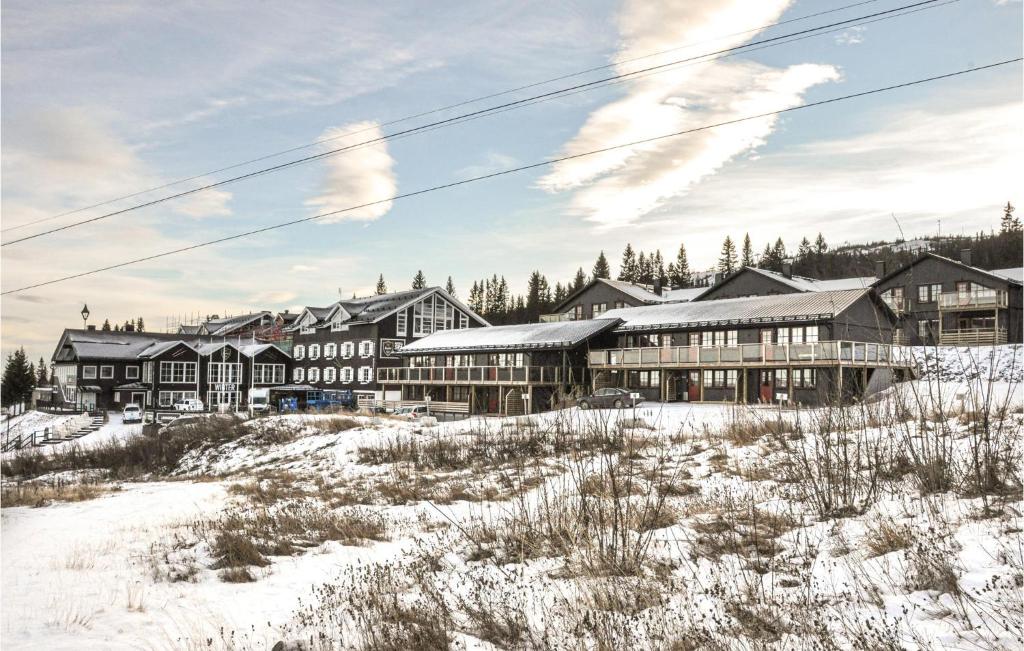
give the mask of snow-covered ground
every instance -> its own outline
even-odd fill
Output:
[[[959,377],[945,358],[933,374],[887,392],[866,408],[846,411],[654,403],[633,411],[561,411],[520,419],[474,418],[427,427],[388,418],[289,415],[251,421],[230,441],[194,449],[155,481],[108,483],[113,489],[89,501],[2,509],[2,635],[4,649],[269,649],[282,640],[288,649],[358,648],[370,639],[423,648],[671,648],[809,648],[834,642],[840,648],[972,649],[1020,648],[1024,570],[1020,484],[981,494],[968,488],[977,410],[986,408],[998,421],[985,440],[1020,470],[1023,409],[1019,351],[999,353],[987,394],[999,399],[973,404],[969,387],[989,371],[970,368]],[[274,549],[239,582],[226,582],[216,536],[241,530]],[[940,490],[924,490],[913,461],[936,440],[949,447],[947,475],[958,479]],[[326,514],[338,515],[341,528],[372,520],[381,530],[329,531],[322,541],[314,536]],[[112,419],[93,441],[129,440],[135,431]],[[606,565],[609,547],[636,550],[636,565]],[[620,539],[603,536],[593,522],[631,522]],[[817,499],[858,506],[822,516]],[[830,456],[824,445],[844,441],[851,456]],[[281,519],[289,516],[309,526],[300,536]],[[918,400],[918,396],[963,394],[959,401]],[[609,479],[630,484],[618,494]],[[256,522],[272,539],[260,539]]]

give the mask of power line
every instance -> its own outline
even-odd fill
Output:
[[[143,257],[2,292],[0,295],[7,295],[54,284],[214,245],[290,226],[389,202],[421,195],[441,190],[598,154],[743,122],[872,95],[964,75],[1022,61],[1022,56],[989,64],[865,91],[807,103],[792,107],[758,114],[611,146],[586,152],[555,158],[406,193],[397,194],[390,197],[308,217],[291,220]]]
[[[850,4],[740,31],[713,38],[586,69],[513,88],[477,97],[384,122],[377,127],[381,128],[521,91],[607,69],[626,63],[630,63],[690,48],[731,37],[759,31],[875,3],[881,0],[863,0]],[[305,149],[368,131],[374,127],[368,127],[349,131],[333,136],[243,161],[153,187],[123,195],[53,215],[0,229],[0,233],[16,230],[81,212],[209,176]]]
[[[132,206],[43,231],[2,243],[0,247],[9,246],[162,203],[172,200],[324,158],[361,147],[432,130],[439,127],[452,125],[475,118],[493,114],[577,92],[619,81],[652,74],[657,71],[664,71],[688,62],[704,59],[712,60],[737,52],[824,30],[883,16],[892,15],[905,10],[934,4],[941,0],[923,0],[883,11],[745,44],[612,76],[478,110],[378,137],[350,145],[307,156],[218,181]]]

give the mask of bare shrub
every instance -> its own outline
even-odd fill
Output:
[[[35,482],[4,484],[0,492],[0,506],[5,507],[29,506],[38,508],[47,506],[55,502],[76,502],[94,499],[103,495],[110,491],[111,487],[88,483],[68,482],[45,483]]]
[[[907,526],[901,526],[890,520],[879,520],[867,523],[865,539],[865,545],[871,558],[909,548],[914,542],[913,530]]]

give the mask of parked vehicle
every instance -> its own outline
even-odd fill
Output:
[[[142,410],[138,404],[128,404],[123,408],[122,417],[122,421],[124,424],[135,423],[141,423],[143,419]]]
[[[204,411],[204,403],[198,399],[182,399],[174,402],[173,407],[175,411],[184,412],[199,412]]]
[[[395,417],[412,421],[418,420],[421,417],[428,415],[427,405],[416,405],[414,406],[403,406],[396,409],[393,413]]]
[[[620,409],[630,407],[635,407],[643,402],[642,396],[638,393],[632,393],[625,389],[619,388],[602,388],[587,396],[580,398],[577,403],[580,409],[584,410],[594,408],[611,408]]]
[[[254,388],[249,390],[249,409],[252,414],[267,414],[270,410],[270,388]]]

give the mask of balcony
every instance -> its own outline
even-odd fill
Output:
[[[903,297],[896,297],[886,294],[882,294],[881,297],[888,307],[897,315],[902,315],[911,311],[910,301]]]
[[[945,330],[940,333],[939,345],[975,346],[980,345],[999,345],[1008,343],[1007,329],[981,328],[976,329]]]
[[[1006,291],[998,290],[986,290],[984,291],[942,293],[939,298],[939,309],[943,311],[948,310],[954,311],[977,310],[990,310],[1008,307],[1008,297]]]
[[[486,385],[518,384],[551,385],[561,384],[562,368],[553,366],[460,366],[456,367],[394,367],[377,369],[377,382],[383,384],[463,384]],[[574,375],[570,369],[570,377],[584,377],[578,368]]]
[[[743,344],[735,346],[699,346],[624,348],[590,351],[589,361],[591,368],[652,368],[749,367],[791,365],[806,366],[877,366],[908,367],[913,365],[909,349],[897,345],[846,341],[827,341],[801,344]]]

